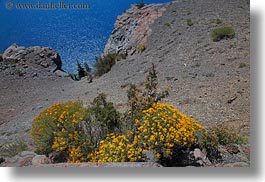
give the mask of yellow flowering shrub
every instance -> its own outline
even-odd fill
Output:
[[[107,135],[106,139],[100,141],[99,149],[87,156],[89,157],[91,162],[129,162],[144,161],[144,159],[142,155],[142,149],[134,146],[125,135],[121,135],[112,133]]]
[[[37,149],[37,153],[44,154],[48,154],[54,151],[65,152],[68,156],[68,162],[80,162],[85,161],[85,154],[89,149],[90,145],[89,144],[90,139],[88,135],[85,135],[79,123],[85,119],[87,113],[81,102],[75,101],[76,102],[59,103],[54,105],[40,113],[37,117],[35,117],[32,124],[31,135],[33,136],[35,144]]]
[[[136,134],[134,138],[133,144],[145,150],[155,150],[159,159],[160,155],[158,154],[163,154],[166,156],[172,154],[173,147],[177,145],[182,146],[188,146],[195,143],[197,140],[197,132],[204,130],[203,126],[193,119],[183,114],[171,105],[160,103],[154,103],[152,107],[148,109],[143,111],[143,117],[139,120],[135,119],[136,130]]]
[[[197,132],[205,130],[198,122],[191,118],[183,114],[179,111],[173,107],[167,104],[155,103],[152,107],[148,109],[143,111],[143,115],[141,119],[135,119],[135,133],[131,130],[127,131],[126,135],[119,135],[112,133],[107,135],[106,139],[100,141],[99,149],[95,152],[87,156],[91,159],[91,162],[128,162],[145,161],[146,159],[145,152],[149,150],[155,151],[155,155],[158,159],[164,156],[168,156],[172,155],[173,149],[176,146],[182,146],[187,147],[197,141]]]

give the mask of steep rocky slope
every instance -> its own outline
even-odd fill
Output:
[[[134,82],[141,84],[143,80],[143,74],[147,72],[148,67],[153,63],[156,65],[159,71],[159,78],[162,85],[171,87],[170,97],[166,100],[175,106],[185,113],[195,118],[206,125],[227,122],[233,125],[242,127],[248,132],[250,117],[249,109],[250,111],[250,76],[249,25],[250,18],[249,5],[249,0],[241,1],[237,0],[229,1],[225,0],[215,1],[195,0],[197,1],[177,1],[165,6],[167,10],[148,28],[152,30],[151,35],[147,38],[146,49],[143,53],[137,53],[128,57],[126,61],[119,62],[105,78],[111,83],[120,82],[120,85],[125,85],[129,83]],[[211,31],[222,26],[232,26],[236,32],[235,38],[228,40],[222,40],[218,42],[213,42],[210,35]],[[192,26],[187,25],[188,18],[193,22]],[[218,18],[222,22],[216,23]]]

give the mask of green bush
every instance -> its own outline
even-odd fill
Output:
[[[222,23],[222,19],[221,21],[218,17],[217,19],[213,19],[212,22],[213,23],[217,24],[217,25]]]
[[[79,81],[81,79],[75,74],[70,73],[69,75],[71,79],[75,81]]]
[[[158,80],[157,75],[158,73],[154,64],[152,64],[152,66],[149,71],[148,74],[145,79],[144,84],[144,88],[142,89],[133,84],[131,84],[127,92],[127,94],[129,109],[126,113],[124,119],[126,122],[124,126],[125,130],[134,130],[134,123],[135,119],[138,119],[142,117],[142,111],[147,109],[151,107],[153,104],[158,102],[169,95],[169,93],[167,89],[160,91],[158,89]]]
[[[77,66],[78,76],[80,80],[81,78],[86,76],[86,74],[85,70],[78,61],[77,64]]]
[[[247,143],[247,138],[243,136],[236,131],[236,129],[230,127],[224,124],[222,125],[218,125],[207,128],[206,132],[202,135],[200,136],[199,145],[203,148],[216,148],[217,150],[218,145],[224,145],[232,143],[239,144]]]
[[[137,2],[136,6],[139,10],[140,9],[145,6],[145,3],[143,1],[138,3]]]
[[[227,26],[226,26],[219,28],[215,29],[211,32],[211,36],[213,41],[219,41],[223,39],[231,39],[235,37],[235,29],[234,31],[233,27]]]
[[[15,141],[15,142],[3,145],[0,149],[0,158],[3,157],[3,158],[6,157],[13,157],[19,153],[23,151],[27,150],[28,147],[27,146],[22,140],[19,140]]]
[[[144,51],[145,51],[146,47],[147,46],[143,43],[139,44],[139,46],[137,48],[138,52],[141,53]]]
[[[194,24],[191,19],[187,19],[187,24],[188,26],[192,26]]]
[[[166,22],[165,21],[164,26],[171,27],[172,23],[168,22]]]
[[[91,69],[87,63],[84,63],[84,68],[77,60],[77,74],[71,73],[69,74],[70,78],[74,80],[75,81],[77,81],[81,80],[82,77],[88,76],[92,76]]]
[[[121,131],[121,127],[120,118],[121,114],[116,110],[112,102],[107,102],[105,94],[101,93],[95,98],[91,104],[91,108],[90,109],[91,111],[89,117],[90,125],[98,130],[95,136],[92,134],[94,138],[94,143],[96,144],[102,139],[109,133],[120,131]]]
[[[109,54],[103,57],[100,57],[96,58],[96,62],[94,66],[95,68],[95,75],[97,76],[101,76],[106,73],[110,71],[113,65],[115,65],[116,62],[126,58],[126,55],[119,54],[115,53],[111,54]]]

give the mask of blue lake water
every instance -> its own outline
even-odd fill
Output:
[[[35,3],[39,2],[35,0],[0,0],[0,20],[1,24],[0,29],[0,52],[2,52],[9,46],[14,43],[23,46],[45,46],[53,48],[59,52],[63,62],[63,69],[69,72],[74,72],[76,69],[76,62],[77,60],[82,63],[87,62],[91,67],[95,61],[95,57],[100,55],[112,31],[117,16],[121,14],[124,10],[129,8],[130,5],[141,1],[139,0],[68,0],[64,0],[65,3],[86,3],[90,4],[90,9],[51,9],[47,10],[33,9],[18,9],[14,8],[10,10],[6,8],[6,3],[11,1],[13,4],[20,3]],[[145,0],[144,3],[152,3],[169,2],[169,0]],[[51,2],[50,0],[42,0],[41,3]],[[61,0],[53,0],[52,2],[59,3]]]

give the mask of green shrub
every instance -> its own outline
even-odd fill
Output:
[[[217,19],[213,19],[212,22],[213,23],[217,24],[218,25],[222,23],[222,19],[221,21],[218,17]]]
[[[219,28],[215,29],[211,32],[211,36],[213,41],[219,41],[223,39],[231,39],[235,37],[235,29],[234,31],[233,27],[227,26],[226,26]]]
[[[232,143],[239,144],[247,143],[247,138],[243,136],[236,131],[236,129],[226,126],[228,125],[222,124],[224,125],[219,125],[213,126],[208,128],[204,134],[200,136],[200,138],[199,143],[202,148],[217,148],[219,144],[220,145],[224,145]]]
[[[76,74],[70,73],[69,75],[71,79],[75,81],[79,81],[80,79]]]
[[[94,66],[95,68],[95,75],[97,76],[101,76],[106,73],[110,71],[113,65],[115,65],[116,62],[126,58],[126,55],[119,54],[113,53],[114,54],[109,54],[103,57],[100,57],[96,58],[96,62]]]
[[[169,95],[169,94],[168,90],[158,91],[158,82],[157,73],[158,73],[154,64],[152,64],[152,66],[149,71],[148,74],[145,79],[144,84],[144,88],[142,89],[137,87],[133,84],[131,84],[129,90],[128,88],[127,94],[129,109],[125,114],[125,118],[124,119],[126,122],[124,128],[128,130],[134,130],[134,123],[135,119],[138,119],[142,117],[142,111],[147,109],[151,107],[153,104],[158,102]]]
[[[3,158],[8,157],[13,157],[19,153],[28,149],[27,145],[21,140],[16,140],[15,142],[3,145],[0,149],[0,158],[3,157]]]
[[[86,63],[84,63],[84,64],[86,75],[89,73],[91,73],[92,70],[91,70],[90,66]]]
[[[225,145],[230,143],[241,144],[242,144],[247,142],[247,138],[246,138],[241,135],[234,129],[225,125],[217,125],[217,126],[210,128],[210,131],[214,133],[218,138],[218,143],[222,145]]]
[[[86,76],[86,74],[85,70],[77,60],[77,66],[78,76],[80,80],[81,78]]]
[[[190,15],[191,13],[191,11],[189,10],[187,10],[187,15]]]
[[[74,80],[74,81],[78,81],[81,80],[82,77],[88,76],[92,76],[91,69],[87,63],[84,63],[84,68],[77,60],[77,74],[71,73],[69,74],[70,78]]]
[[[97,144],[101,139],[105,138],[107,134],[117,131],[121,131],[121,127],[120,118],[121,114],[116,110],[112,102],[107,102],[106,97],[106,95],[101,93],[95,98],[91,104],[89,119],[90,125],[98,130],[95,136],[92,134],[94,138],[94,142],[97,146]]]
[[[139,10],[140,9],[145,6],[145,2],[144,4],[143,0],[142,1],[136,4],[136,6]]]
[[[137,48],[138,52],[141,53],[144,51],[145,51],[146,47],[147,46],[143,43],[139,44],[139,46]]]
[[[241,62],[238,67],[239,68],[243,68],[247,66],[247,64],[242,62]]]
[[[19,69],[16,69],[15,72],[15,74],[19,76],[23,76],[25,73],[25,72]]]
[[[168,22],[166,22],[165,21],[164,26],[171,27],[172,23]]]
[[[188,26],[192,26],[194,24],[191,19],[187,19],[187,24]]]

